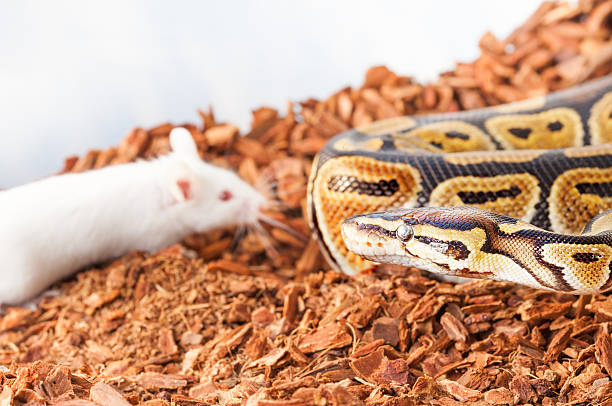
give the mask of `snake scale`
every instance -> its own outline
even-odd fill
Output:
[[[331,139],[315,159],[308,186],[309,222],[330,263],[343,272],[351,274],[373,266],[370,260],[412,266],[440,274],[510,281],[538,288],[577,294],[591,294],[612,288],[612,211],[612,165],[612,75],[574,87],[520,102],[483,109],[453,113],[400,117],[376,122],[341,134]]]

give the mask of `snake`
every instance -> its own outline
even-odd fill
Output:
[[[435,274],[506,281],[561,293],[592,294],[612,289],[612,74],[576,86],[517,102],[475,110],[389,118],[349,130],[330,139],[314,159],[308,182],[307,203],[309,225],[329,264],[343,273],[354,274],[384,262],[418,268]]]

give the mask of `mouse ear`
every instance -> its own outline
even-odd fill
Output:
[[[186,129],[181,127],[177,127],[171,131],[169,136],[170,140],[170,144],[172,148],[173,152],[184,156],[199,157],[196,145],[190,132]]]
[[[168,175],[168,190],[173,199],[174,202],[179,203],[193,199],[193,194],[194,192],[193,187],[195,180],[194,174],[191,168],[183,162],[177,161],[170,169]]]

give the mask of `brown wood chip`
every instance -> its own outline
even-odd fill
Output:
[[[487,403],[495,405],[508,405],[513,404],[514,400],[514,396],[510,390],[506,388],[496,388],[488,391],[484,394],[484,399]]]
[[[169,375],[152,372],[144,372],[135,377],[134,381],[148,389],[174,389],[181,388],[186,386],[188,381],[181,376],[175,375]]]
[[[454,381],[444,379],[437,382],[441,389],[458,400],[462,402],[474,402],[478,400],[482,395],[479,391],[468,388]]]
[[[103,406],[128,406],[131,404],[123,397],[124,396],[111,386],[103,382],[99,382],[91,387],[90,392],[90,399],[97,404]]]
[[[450,313],[445,312],[440,319],[440,323],[448,335],[451,340],[462,342],[466,342],[468,338],[469,334],[463,323]]]
[[[302,337],[298,343],[298,348],[305,353],[312,353],[318,351],[327,349],[340,348],[344,347],[352,343],[352,339],[351,335],[347,333],[343,327],[336,323],[332,323],[320,328],[309,334]]]
[[[238,135],[239,131],[237,127],[233,125],[229,124],[221,124],[208,129],[204,133],[204,135],[208,144],[213,147],[223,145],[227,145],[232,141],[234,137]]]
[[[173,332],[169,329],[165,328],[161,328],[159,331],[159,335],[158,344],[160,350],[162,354],[169,355],[174,354],[178,352],[178,348],[175,341],[173,336]]]

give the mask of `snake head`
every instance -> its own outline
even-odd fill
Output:
[[[441,274],[474,277],[468,269],[473,265],[472,261],[486,239],[486,223],[491,220],[483,216],[483,211],[468,207],[436,208],[429,207],[425,208],[401,209],[354,216],[344,221],[342,225],[342,235],[348,249],[361,256],[372,261],[415,267]]]
[[[399,211],[390,211],[354,216],[344,221],[341,228],[343,238],[348,249],[365,258],[378,262],[398,263],[400,256],[404,254],[403,244],[412,237],[413,233],[412,227],[404,222]]]

